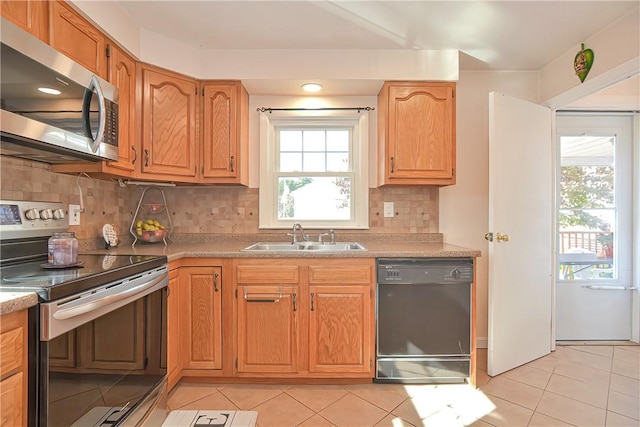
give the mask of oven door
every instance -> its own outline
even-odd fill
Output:
[[[128,279],[104,285],[66,299],[40,304],[40,343],[39,426],[133,425],[151,416],[163,419],[166,414],[166,304],[168,277],[167,267],[163,266]]]

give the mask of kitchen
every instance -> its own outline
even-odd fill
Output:
[[[573,70],[557,61],[538,71],[517,71],[461,70],[457,86],[457,163],[456,185],[438,188],[426,186],[408,187],[375,187],[370,189],[370,227],[367,234],[430,233],[443,233],[446,241],[473,248],[487,248],[483,237],[486,231],[488,206],[486,181],[477,177],[487,176],[487,93],[493,89],[536,102],[548,99],[579,86]],[[104,223],[113,223],[125,239],[142,189],[135,187],[122,187],[116,182],[84,176],[51,173],[47,165],[2,157],[2,199],[18,200],[25,199],[51,200],[53,193],[64,205],[77,204],[82,189],[86,211],[81,214],[81,225],[72,227],[84,248],[99,241],[99,234]],[[258,210],[257,167],[259,161],[256,136],[251,137],[249,187],[166,188],[167,204],[171,210],[174,234],[258,234]],[[175,44],[174,55],[165,54],[173,44],[166,40],[155,40],[163,48],[144,53],[143,60],[191,75],[200,75],[193,70],[181,69],[197,62],[177,60],[169,65],[169,58],[181,58],[185,53],[182,45]],[[478,336],[486,348],[487,326],[487,258],[483,256],[477,259],[478,314],[477,318]],[[252,94],[249,101],[249,112],[255,119],[257,107],[285,107],[296,103],[300,98]],[[376,105],[376,91],[365,96],[335,97],[334,106]],[[91,13],[91,7],[98,8],[105,5],[80,3],[99,25],[114,34],[124,30],[99,21],[98,17],[106,17],[108,13]],[[637,27],[637,18],[633,14],[611,30],[614,38],[617,31]],[[215,78],[259,79],[245,67],[233,75],[205,76]],[[383,218],[384,201],[394,201],[397,214],[395,218]],[[266,77],[295,79],[283,70],[272,70],[270,75]],[[609,55],[624,54],[621,49],[607,48],[605,44],[598,52],[609,51]],[[376,132],[375,117],[372,113],[370,123],[372,139]],[[605,70],[594,68],[590,77],[595,78]],[[346,79],[363,73],[351,70]],[[251,125],[250,133],[257,134],[257,125]],[[338,238],[342,240],[347,232],[337,231]],[[565,56],[572,58],[576,49],[572,48]],[[612,64],[621,62],[619,58],[611,58]],[[375,168],[370,168],[370,175],[375,176]],[[602,55],[602,65],[607,59]],[[599,40],[594,34],[594,43]],[[136,53],[135,48],[126,46]]]

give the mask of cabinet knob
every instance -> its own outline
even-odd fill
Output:
[[[134,154],[134,156],[131,163],[132,163],[134,166],[137,160],[137,151],[136,147],[132,145],[131,148]]]
[[[230,171],[233,172],[234,172],[234,166],[235,158],[236,157],[232,156],[230,158]]]
[[[145,167],[148,167],[149,165],[149,151],[148,149],[144,149],[145,157]]]
[[[391,160],[391,173],[394,173],[395,169],[395,157],[391,157],[390,162]]]

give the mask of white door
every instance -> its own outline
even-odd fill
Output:
[[[489,280],[488,285],[488,374],[494,376],[547,354],[551,352],[552,312],[552,202],[553,186],[552,113],[550,109],[492,91],[489,95],[489,232],[493,234],[493,241],[489,242],[488,259]]]
[[[633,119],[630,114],[614,113],[559,113],[557,117],[558,165],[558,267],[556,287],[556,340],[629,340],[631,336],[631,321],[633,288],[631,283],[632,187],[632,147]]]

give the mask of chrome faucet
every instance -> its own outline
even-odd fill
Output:
[[[299,231],[303,241],[308,242],[311,238],[304,232],[303,228],[300,223],[293,223],[292,233],[287,235],[292,236],[292,242],[290,243],[297,243],[296,231]]]
[[[331,229],[326,233],[320,233],[318,237],[318,242],[321,244],[334,244],[336,243],[335,238],[335,233],[333,229]],[[329,236],[329,242],[324,242],[324,236]]]

